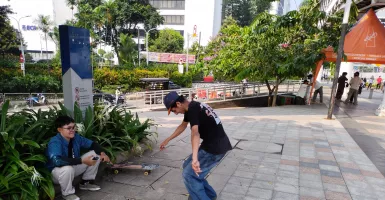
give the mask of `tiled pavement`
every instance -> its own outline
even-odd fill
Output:
[[[324,199],[337,200],[351,199],[356,200],[366,200],[384,199],[385,193],[385,179],[376,167],[351,137],[338,120],[325,120],[327,110],[324,105],[313,105],[311,106],[288,106],[273,108],[250,108],[218,109],[217,111],[232,142],[235,147],[212,172],[207,178],[217,192],[220,200],[255,200],[260,199],[289,200],[293,199],[310,200]],[[127,199],[172,200],[187,199],[187,192],[183,184],[180,167],[183,161],[191,152],[189,132],[187,129],[183,134],[170,143],[165,151],[159,151],[154,144],[154,151],[148,152],[141,158],[137,158],[133,161],[160,163],[161,167],[145,178],[140,171],[129,171],[105,177],[101,182],[102,190],[97,192],[78,192],[82,199]],[[151,117],[159,124],[158,131],[159,135],[158,142],[162,142],[164,138],[168,137],[182,120],[182,116],[169,115],[165,112],[146,112],[139,113],[140,117]]]

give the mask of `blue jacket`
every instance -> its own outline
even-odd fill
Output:
[[[48,144],[48,147],[46,153],[47,158],[48,156],[48,161],[46,165],[47,168],[51,171],[56,167],[60,167],[64,166],[71,165],[81,164],[81,157],[80,153],[81,149],[90,149],[93,143],[93,141],[86,138],[82,136],[77,133],[75,133],[75,137],[73,139],[73,154],[74,158],[69,158],[68,155],[68,147],[69,143],[64,137],[63,138],[59,132],[56,136],[52,137]]]

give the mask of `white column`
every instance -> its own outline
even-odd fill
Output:
[[[376,115],[379,116],[383,116],[381,117],[385,116],[385,93],[384,93],[382,102],[379,106],[375,112]]]

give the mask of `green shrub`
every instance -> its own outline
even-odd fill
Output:
[[[180,74],[182,73],[177,72],[173,72],[171,75],[170,79],[176,84],[177,84],[183,87],[191,87],[192,85],[192,77],[190,73]]]
[[[107,154],[114,160],[117,153],[121,151],[132,151],[137,149],[139,143],[148,136],[155,134],[148,129],[154,124],[149,120],[141,122],[137,116],[117,107],[112,108],[108,108],[96,106],[93,111],[91,108],[87,109],[83,120],[82,111],[75,105],[74,112],[68,111],[61,103],[59,108],[55,107],[51,108],[47,111],[36,111],[27,109],[17,113],[12,114],[8,113],[9,101],[6,101],[2,107],[0,114],[0,187],[0,199],[54,199],[55,195],[51,175],[45,167],[46,158],[44,152],[46,150],[48,142],[57,132],[54,126],[54,120],[60,115],[66,115],[73,116],[78,126],[80,127],[78,133],[85,137],[97,142],[105,149]]]
[[[62,87],[61,82],[54,78],[54,77],[42,75],[26,75],[25,77],[19,76],[12,77],[7,79],[0,80],[0,91],[6,93],[61,93],[62,91]]]

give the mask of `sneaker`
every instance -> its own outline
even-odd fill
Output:
[[[100,186],[97,185],[89,182],[85,182],[84,184],[80,184],[79,187],[81,190],[97,191],[101,189]]]
[[[73,194],[71,194],[69,195],[64,196],[63,194],[63,199],[68,200],[80,200],[80,199],[77,195]]]

